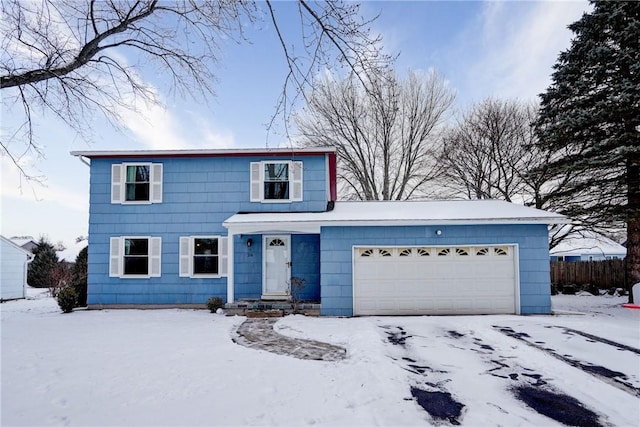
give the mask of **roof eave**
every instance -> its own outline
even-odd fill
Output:
[[[336,152],[335,147],[312,147],[310,148],[287,148],[265,149],[204,149],[182,150],[124,150],[102,151],[71,151],[70,154],[76,157],[99,158],[136,158],[159,157],[200,157],[245,156],[288,156],[292,155],[305,156],[332,153]]]
[[[237,234],[241,232],[246,234],[250,229],[257,233],[261,230],[266,231],[270,231],[282,228],[297,229],[313,230],[314,233],[319,233],[321,227],[336,226],[336,227],[345,226],[435,226],[458,225],[505,225],[528,224],[539,224],[546,225],[564,222],[565,218],[518,218],[496,219],[458,220],[444,220],[440,219],[424,220],[309,220],[291,220],[291,218],[284,220],[233,221],[232,217],[223,222],[223,226]]]

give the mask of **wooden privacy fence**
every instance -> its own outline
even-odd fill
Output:
[[[570,285],[568,284],[582,285],[589,284],[594,285],[601,289],[616,287],[625,288],[625,269],[624,260],[614,259],[613,260],[569,262],[557,261],[551,262],[551,280],[552,284],[561,285]]]

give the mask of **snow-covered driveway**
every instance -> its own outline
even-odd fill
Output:
[[[588,313],[583,315],[529,316],[314,318],[293,315],[276,322],[275,329],[283,335],[329,342],[347,347],[347,360],[334,362],[302,360],[234,345],[230,336],[245,318],[213,315],[205,311],[179,310],[131,310],[79,311],[66,315],[60,314],[54,301],[46,297],[1,304],[2,325],[2,425],[419,425],[459,423],[465,425],[562,425],[545,415],[544,400],[551,393],[560,396],[556,412],[569,412],[579,404],[582,425],[638,425],[640,421],[639,378],[640,310],[622,310],[619,298],[554,296],[554,308]]]

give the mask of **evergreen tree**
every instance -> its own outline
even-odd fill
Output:
[[[72,269],[72,284],[78,295],[77,306],[87,306],[87,276],[88,254],[88,248],[84,247],[79,253],[75,261],[75,263]]]
[[[30,287],[43,288],[52,287],[51,279],[52,277],[52,272],[58,267],[58,258],[54,246],[44,237],[40,237],[36,247],[31,251],[35,256],[28,268],[27,281]]]
[[[640,282],[640,2],[590,0],[595,9],[568,27],[574,34],[570,48],[560,54],[554,69],[551,86],[541,96],[541,107],[536,129],[542,149],[551,154],[549,162],[542,168],[544,173],[565,174],[570,172],[573,178],[562,190],[573,199],[565,212],[577,221],[596,211],[595,219],[601,228],[613,228],[627,223],[627,275],[628,285]]]

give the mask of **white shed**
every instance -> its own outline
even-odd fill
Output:
[[[25,298],[25,289],[27,281],[27,267],[29,262],[33,259],[34,255],[2,236],[0,236],[0,301]]]

